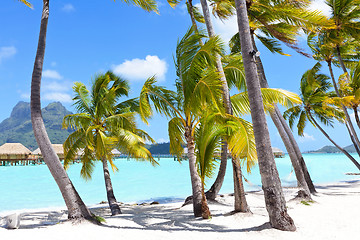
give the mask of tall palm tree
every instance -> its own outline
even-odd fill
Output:
[[[329,78],[325,75],[319,73],[321,65],[318,62],[314,67],[306,72],[302,77],[300,87],[301,96],[303,103],[302,105],[291,108],[284,112],[284,117],[289,120],[290,127],[294,125],[296,119],[298,119],[297,127],[299,136],[302,136],[307,120],[319,129],[325,136],[331,142],[353,162],[359,170],[360,168],[360,164],[344,149],[339,146],[325,131],[315,119],[319,119],[324,125],[333,126],[332,124],[334,120],[343,121],[344,115],[342,111],[338,107],[327,104],[327,100],[329,97],[328,89],[332,86],[328,81]]]
[[[220,106],[219,101],[221,98],[221,84],[218,79],[218,73],[216,73],[214,66],[214,52],[218,53],[222,51],[218,37],[210,39],[201,46],[199,40],[205,36],[194,33],[193,27],[191,28],[177,45],[176,58],[176,66],[178,78],[176,82],[177,92],[171,91],[159,86],[154,85],[156,82],[154,78],[149,78],[145,83],[142,89],[140,97],[140,110],[143,120],[151,116],[152,111],[150,99],[157,111],[171,118],[169,122],[170,151],[175,154],[180,155],[183,150],[181,144],[187,142],[189,165],[192,186],[193,208],[195,217],[208,217],[208,207],[206,201],[202,201],[201,186],[201,180],[197,171],[195,149],[194,135],[196,126],[200,123],[200,119],[202,114],[208,105],[213,105]]]
[[[267,49],[273,53],[277,53],[288,56],[282,49],[280,43],[282,43],[302,54],[308,56],[302,49],[297,46],[297,38],[303,28],[310,29],[318,28],[320,26],[328,26],[329,24],[325,17],[315,11],[310,11],[306,8],[311,1],[284,1],[262,0],[256,0],[254,1],[247,1],[247,8],[250,25],[250,33],[254,51],[257,52],[257,48],[255,38],[259,40]],[[312,193],[316,192],[301,152],[297,143],[290,129],[276,105],[274,110],[269,113],[283,141],[291,160],[301,190],[298,194],[304,197],[310,197],[309,191]],[[223,0],[214,0],[214,14],[223,20],[233,15],[234,2]],[[263,89],[269,87],[264,68],[260,56],[255,55],[256,64],[260,80],[260,85]],[[239,34],[235,34],[229,43],[233,52],[240,52]]]
[[[332,21],[335,26],[334,28],[324,28],[320,30],[320,34],[325,34],[326,36],[327,43],[332,43],[333,50],[336,54],[337,59],[344,73],[348,73],[343,57],[344,49],[348,48],[350,44],[357,41],[360,37],[360,21],[359,23],[360,15],[360,0],[326,0],[326,4],[331,8],[331,14],[330,21]],[[347,125],[351,134],[352,141],[353,141],[357,148],[360,149],[360,142],[349,115],[345,107],[343,107]],[[341,94],[336,91],[338,97],[342,97]],[[355,57],[359,57],[358,53]],[[336,84],[333,86],[336,87]],[[358,153],[360,152],[358,149]]]
[[[346,73],[340,76],[338,81],[339,85],[339,91],[342,93],[343,97],[334,97],[328,100],[328,103],[336,104],[338,106],[344,106],[348,108],[353,110],[355,117],[356,123],[360,129],[360,121],[358,113],[358,108],[360,104],[360,60],[358,63],[350,68],[350,73],[349,77]]]
[[[267,126],[263,104],[263,100],[260,89],[260,84],[257,72],[251,40],[248,17],[246,7],[246,2],[243,0],[235,0],[238,24],[241,46],[246,78],[246,84],[248,92],[253,126],[258,157],[259,166],[267,211],[268,211],[271,225],[275,228],[288,231],[295,231],[296,228],[292,219],[287,212],[285,201],[282,191],[280,181],[271,147],[270,138]]]
[[[336,52],[334,51],[335,45],[328,36],[328,33],[324,30],[326,32],[314,33],[310,33],[308,36],[308,45],[313,53],[313,58],[318,61],[325,61],[327,64],[333,85],[336,94],[338,98],[342,98],[343,94],[339,88],[335,78],[332,65],[340,66],[340,64],[336,58]],[[360,157],[360,147],[357,140],[356,133],[354,134],[352,123],[347,111],[346,107],[340,102],[340,106],[344,112],[346,118],[345,125],[348,131],[350,139],[351,139],[358,154]],[[346,51],[342,54],[342,58],[345,58],[347,63],[353,61],[354,54],[352,50],[353,46],[348,45],[346,46],[351,48],[349,49],[344,46],[341,48]],[[345,72],[346,82],[350,82],[346,73]]]
[[[68,218],[71,219],[76,220],[84,218],[91,220],[93,219],[92,214],[83,202],[66,173],[59,159],[52,146],[46,131],[41,112],[40,90],[42,73],[46,42],[46,36],[49,13],[49,0],[43,0],[43,7],[41,19],[41,23],[38,44],[32,76],[31,87],[31,98],[30,102],[31,106],[31,119],[35,137],[43,156],[44,160],[48,167],[58,186],[63,197],[68,210]]]
[[[114,193],[109,172],[108,161],[114,171],[117,169],[113,161],[112,149],[118,149],[132,157],[146,159],[150,160],[154,164],[156,163],[152,157],[150,152],[145,148],[145,139],[146,133],[137,129],[135,121],[135,112],[130,110],[134,105],[138,105],[134,99],[128,100],[124,102],[119,102],[120,98],[128,95],[129,87],[127,82],[111,72],[99,75],[94,80],[91,92],[90,93],[84,84],[77,82],[74,87],[75,97],[74,96],[75,104],[78,114],[71,114],[64,117],[63,124],[64,129],[70,127],[76,130],[64,141],[64,168],[68,168],[70,163],[76,158],[78,153],[82,151],[81,158],[82,167],[80,175],[86,179],[90,179],[95,165],[95,161],[99,160],[102,162],[107,196],[112,215],[116,215],[121,213],[120,207],[117,203]]]

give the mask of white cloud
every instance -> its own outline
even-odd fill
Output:
[[[0,47],[0,63],[1,63],[3,59],[9,58],[15,55],[17,51],[17,49],[15,47],[11,46],[9,47]]]
[[[44,82],[44,86],[43,86],[45,90],[60,92],[62,92],[66,91],[71,90],[72,84],[73,83],[68,82],[64,82],[60,83],[53,81],[51,82]]]
[[[57,79],[59,80],[63,78],[57,71],[53,70],[47,70],[43,71],[42,75],[44,78],[48,78]]]
[[[169,142],[169,139],[159,138],[157,141],[157,143],[164,143]]]
[[[62,9],[62,11],[69,13],[75,11],[75,9],[73,5],[71,4],[65,4]]]
[[[233,16],[228,19],[223,21],[217,18],[213,18],[213,22],[215,33],[221,36],[221,37],[225,42],[227,45],[230,40],[238,31],[237,19],[236,16]]]
[[[326,4],[324,0],[314,0],[311,2],[310,9],[313,10],[318,10],[320,11],[327,16],[330,16],[331,14],[331,8]]]
[[[140,59],[136,58],[131,60],[127,60],[120,64],[112,67],[115,74],[119,74],[130,80],[145,80],[155,74],[158,80],[165,80],[165,75],[167,71],[167,64],[165,60],[161,60],[158,56],[147,55],[145,59]]]
[[[51,66],[54,67],[58,64],[57,63],[53,61],[52,63],[51,61]]]
[[[315,141],[315,139],[313,135],[310,135],[304,132],[304,136],[298,138],[300,139],[298,141],[301,143],[312,141]]]
[[[46,93],[43,95],[43,99],[46,100],[53,101],[68,102],[72,102],[72,97],[68,94],[66,93],[54,92],[52,93]]]

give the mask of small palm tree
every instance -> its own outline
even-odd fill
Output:
[[[329,77],[323,74],[319,73],[321,65],[318,62],[313,68],[309,70],[302,76],[300,90],[300,96],[304,104],[287,109],[284,113],[284,118],[289,120],[289,125],[292,127],[298,118],[297,126],[299,135],[303,136],[305,126],[308,121],[321,131],[325,136],[330,141],[341,151],[360,169],[360,164],[345,150],[338,145],[326,132],[319,124],[316,119],[328,126],[333,126],[333,120],[344,122],[344,114],[338,107],[327,104],[327,100],[330,95],[329,90],[332,86],[328,81]]]
[[[126,81],[110,72],[96,76],[90,93],[84,84],[77,82],[74,87],[75,97],[74,96],[75,104],[78,113],[65,116],[63,122],[63,127],[66,128],[70,127],[76,130],[64,141],[64,150],[65,154],[64,163],[64,167],[68,168],[70,164],[82,151],[80,159],[82,164],[81,175],[86,179],[90,179],[97,160],[102,161],[104,174],[107,196],[112,215],[116,215],[122,213],[114,195],[108,165],[108,161],[114,172],[117,169],[113,161],[112,149],[116,148],[132,157],[149,160],[154,164],[156,163],[149,152],[145,147],[145,141],[144,137],[151,140],[146,133],[138,129],[135,122],[135,117],[136,113],[133,110],[138,104],[135,99],[128,100],[119,103],[119,98],[128,94],[129,87]]]

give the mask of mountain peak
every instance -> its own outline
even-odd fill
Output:
[[[38,148],[33,133],[31,120],[30,103],[21,101],[16,104],[11,113],[10,117],[6,119],[0,123],[0,145],[7,142],[13,143],[18,141],[30,149]],[[62,144],[65,141],[71,130],[62,129],[62,121],[65,115],[73,114],[65,108],[60,102],[53,102],[48,105],[42,109],[42,114],[47,131],[50,139],[53,144],[60,143]]]

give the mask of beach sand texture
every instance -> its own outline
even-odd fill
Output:
[[[182,203],[176,203],[153,205],[136,205],[122,204],[123,214],[114,217],[110,217],[110,212],[106,205],[98,205],[91,208],[95,214],[106,219],[106,223],[100,226],[85,222],[78,224],[74,224],[66,220],[67,216],[65,210],[56,210],[29,212],[22,216],[20,228],[15,230],[6,230],[3,225],[0,229],[0,239],[8,240],[19,239],[57,239],[61,240],[68,239],[155,239],[179,240],[202,239],[245,239],[249,240],[256,239],[303,239],[357,239],[360,234],[359,222],[360,218],[360,181],[351,181],[317,186],[318,193],[313,197],[314,202],[307,205],[296,200],[292,200],[296,192],[296,188],[285,188],[284,192],[287,202],[288,212],[295,222],[297,228],[296,232],[284,232],[271,228],[268,222],[268,216],[266,211],[262,192],[255,192],[247,193],[247,198],[252,214],[246,213],[228,214],[232,211],[233,197],[227,195],[217,198],[218,202],[210,202],[210,209],[214,217],[208,220],[194,219],[192,212],[192,205],[181,207]]]

